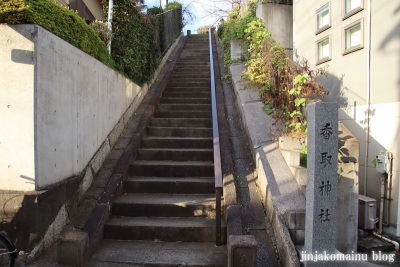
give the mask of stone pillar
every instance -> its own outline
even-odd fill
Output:
[[[337,199],[337,190],[338,146],[338,103],[329,103],[319,102],[308,105],[308,140],[307,167],[308,175],[306,197],[306,211],[305,250],[307,254],[320,255],[328,255],[329,260],[324,257],[317,261],[308,259],[305,262],[305,266],[343,266],[346,262],[336,260],[337,251],[335,247],[336,241],[336,221]]]

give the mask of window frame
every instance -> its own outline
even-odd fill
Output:
[[[363,18],[361,18],[343,27],[342,32],[342,53],[343,55],[347,55],[348,54],[364,48],[364,31]],[[346,36],[347,30],[348,30],[354,27],[359,24],[360,24],[360,44],[358,45],[347,48],[346,47]]]
[[[316,35],[330,28],[331,26],[331,4],[332,3],[328,2],[320,8],[315,12],[316,24]],[[329,22],[328,24],[323,26],[319,28],[318,29],[319,13],[320,13],[326,9],[327,8],[329,12],[328,14],[329,18]]]
[[[316,65],[318,65],[326,62],[332,60],[332,39],[330,34],[321,38],[316,41]],[[326,57],[319,59],[319,44],[328,39],[329,55]]]
[[[364,0],[360,0],[360,6],[346,13],[346,2],[350,0],[343,0],[342,3],[342,20],[344,20],[363,10],[364,8]]]

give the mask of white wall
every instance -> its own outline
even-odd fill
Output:
[[[34,81],[35,67],[34,44],[31,40],[32,29],[24,27],[20,27],[19,34],[13,29],[0,24],[0,60],[1,64],[0,79],[0,178],[2,189],[17,190],[31,190],[35,188],[34,140],[34,110],[35,104]]]
[[[367,176],[367,195],[380,201],[380,175],[372,165],[372,160],[382,149],[392,152],[394,156],[394,167],[390,221],[393,225],[397,223],[397,212],[399,205],[400,148],[400,42],[400,5],[398,1],[372,1],[371,10],[371,44],[369,50],[368,41],[368,16],[369,0],[364,0],[364,9],[347,19],[342,19],[342,1],[308,0],[296,0],[294,4],[295,44],[294,51],[299,61],[305,56],[315,68],[316,60],[316,42],[324,36],[331,35],[331,60],[317,67],[328,66],[328,77],[320,79],[330,94],[322,100],[327,101],[338,101],[341,107],[340,119],[360,142],[360,176],[359,192],[363,193],[365,176]],[[364,20],[364,48],[346,55],[342,55],[343,27],[361,18]],[[316,35],[316,11],[329,1],[331,6],[331,27],[323,32]],[[368,114],[368,92],[370,93],[369,141],[366,145],[366,134]],[[383,229],[390,233],[395,234],[395,227]],[[368,77],[368,54],[370,50],[370,74]]]
[[[0,59],[2,70],[0,74],[0,112],[1,116],[0,147],[0,173],[1,189],[25,191],[37,190],[77,174],[83,170],[132,102],[142,90],[139,86],[129,81],[97,60],[36,25],[0,25]]]

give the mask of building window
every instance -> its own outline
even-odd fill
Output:
[[[316,23],[317,27],[316,35],[317,34],[331,27],[330,10],[330,2],[319,9],[318,9],[316,13],[317,25]]]
[[[316,65],[321,64],[327,61],[331,60],[331,39],[330,35],[329,35],[317,41],[317,60]]]
[[[343,49],[343,53],[344,55],[363,48],[363,20],[361,19],[347,26],[343,29],[343,42],[344,40]]]
[[[363,8],[364,0],[343,0],[343,20],[349,17],[362,10],[363,10]]]

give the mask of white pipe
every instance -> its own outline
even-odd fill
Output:
[[[392,199],[391,195],[392,189],[393,176],[392,172],[393,164],[393,153],[389,152],[386,153],[388,153],[389,163],[388,179],[387,192],[387,224],[389,227],[390,223],[390,208]]]
[[[371,0],[369,0],[368,3],[368,12],[367,33],[367,40],[366,44],[367,58],[367,74],[366,72],[367,78],[367,100],[366,98],[367,104],[367,116],[366,120],[367,120],[365,148],[364,175],[364,188],[363,192],[366,197],[367,195],[367,175],[368,161],[369,135],[369,131],[370,123],[369,119],[370,113],[370,69],[371,39]]]
[[[112,22],[113,6],[113,0],[109,0],[108,15],[108,28],[111,34],[112,31]],[[107,45],[107,48],[110,54],[111,52],[111,39]]]
[[[395,250],[398,251],[399,251],[399,243],[395,241],[389,239],[375,232],[373,232],[373,236],[374,235],[394,245],[395,246]]]
[[[385,185],[385,177],[386,177],[383,173],[381,176],[381,190],[380,207],[379,225],[378,233],[381,234],[383,231],[383,226],[382,228],[383,222],[384,205],[384,201]]]
[[[400,237],[400,198],[399,196],[398,205],[397,217],[396,230],[396,237]],[[399,191],[397,192],[400,192],[400,181],[398,182],[399,186]]]

